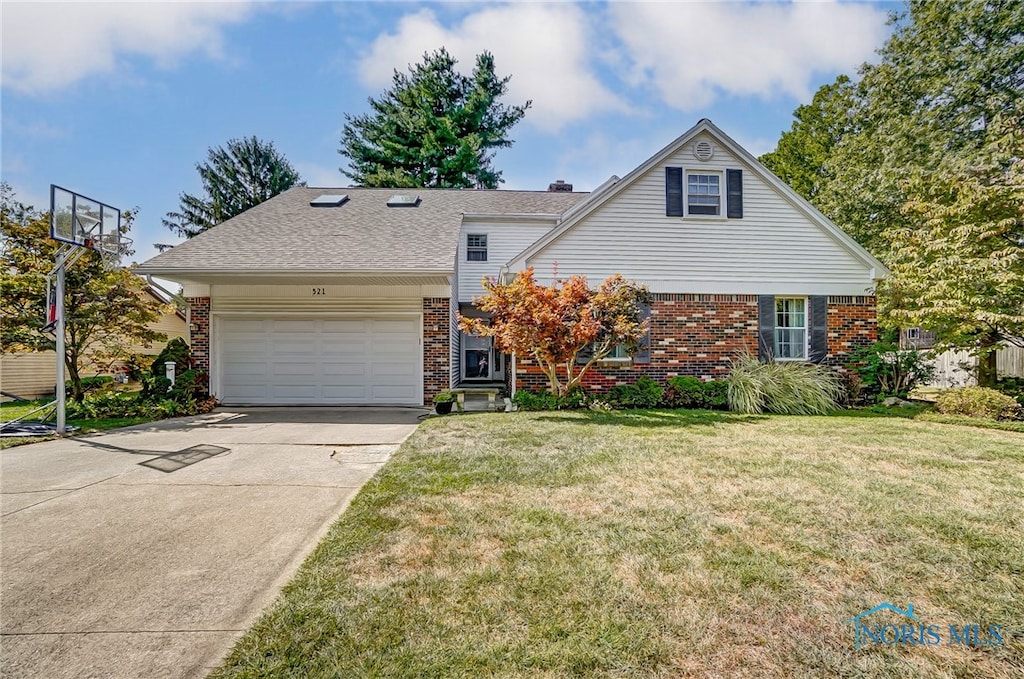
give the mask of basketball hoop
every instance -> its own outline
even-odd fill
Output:
[[[127,253],[132,241],[121,234],[121,211],[111,206],[55,185],[51,185],[50,200],[50,237],[62,244],[56,254],[55,267],[47,278],[47,317],[43,332],[53,331],[55,336],[56,372],[56,433],[62,435],[66,431],[65,408],[65,335],[64,300],[67,268],[72,265],[89,249],[99,253],[104,268],[109,271],[119,269],[121,256]]]
[[[105,234],[98,239],[92,240],[88,243],[88,247],[90,247],[99,253],[105,270],[111,271],[121,268],[121,258],[130,251],[133,240],[119,233],[115,234]]]

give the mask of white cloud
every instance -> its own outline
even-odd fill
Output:
[[[627,112],[631,107],[601,84],[589,61],[596,56],[594,30],[586,11],[574,5],[547,5],[530,3],[485,8],[468,15],[457,26],[445,27],[432,10],[426,9],[404,16],[393,33],[380,35],[358,64],[360,80],[368,87],[382,89],[390,85],[394,69],[405,71],[409,64],[421,61],[423,54],[444,46],[459,62],[459,68],[470,72],[478,53],[487,50],[494,54],[499,75],[512,75],[505,101],[514,105],[530,99],[534,104],[524,121],[547,131],[556,131],[566,124],[605,111]]]
[[[753,4],[700,2],[696,3],[614,3],[608,9],[611,28],[622,41],[632,66],[628,78],[632,84],[651,86],[669,106],[688,111],[707,107],[721,95],[754,96],[768,98],[784,93],[802,101],[810,99],[813,74],[848,72],[872,56],[873,50],[880,46],[887,32],[885,10],[867,3],[771,3]]]
[[[339,187],[346,186],[349,182],[348,178],[342,175],[337,167],[329,167],[313,162],[300,162],[293,163],[301,178],[309,187]]]
[[[33,94],[58,90],[92,74],[114,72],[127,55],[147,57],[162,67],[168,67],[184,56],[196,52],[215,58],[223,57],[222,30],[224,26],[244,20],[251,10],[251,4],[242,2],[193,3],[178,2],[125,3],[4,3],[2,33],[3,86]]]

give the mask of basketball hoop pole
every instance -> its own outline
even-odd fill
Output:
[[[55,310],[52,326],[47,308],[47,323],[43,330],[55,329],[56,377],[55,393],[56,413],[56,434],[63,435],[66,431],[66,331],[65,306],[66,270],[90,249],[98,252],[106,269],[118,267],[120,255],[125,252],[125,242],[130,243],[121,233],[121,211],[51,183],[50,192],[50,237],[62,243],[56,254],[55,267],[47,278],[55,277],[53,306]]]
[[[66,428],[66,400],[65,377],[66,344],[65,339],[65,279],[66,257],[59,257],[57,264],[55,293],[56,313],[56,348],[56,431],[57,435],[64,435]]]

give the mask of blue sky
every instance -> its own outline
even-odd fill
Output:
[[[771,149],[792,120],[792,111],[823,84],[869,60],[890,33],[886,16],[898,5],[866,2],[492,3],[294,2],[148,3],[3,3],[2,8],[2,149],[0,177],[14,187],[21,201],[47,209],[51,182],[124,209],[138,207],[135,261],[155,255],[153,244],[179,242],[160,222],[178,203],[178,194],[201,189],[194,164],[205,159],[208,148],[251,134],[274,143],[311,186],[347,186],[338,149],[344,113],[357,114],[390,83],[391,74],[443,44],[469,70],[476,52],[491,50],[499,73],[512,75],[508,103],[533,99],[533,108],[511,134],[516,143],[495,158],[507,188],[543,190],[555,178],[572,182],[577,190],[590,190],[613,174],[623,175],[705,116],[756,155]]]

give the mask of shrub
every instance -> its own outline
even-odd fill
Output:
[[[200,399],[208,395],[208,377],[205,371],[193,369],[189,369],[176,376],[176,380],[167,393],[168,397],[173,400],[180,402],[190,399]]]
[[[170,399],[145,400],[130,392],[121,392],[108,391],[87,395],[81,403],[69,402],[67,406],[67,418],[73,419],[132,418],[159,419],[197,414],[211,411],[216,405],[216,400],[209,397],[199,399],[189,398],[178,401]]]
[[[713,380],[706,382],[694,377],[682,376],[677,376],[669,379],[663,397],[663,406],[670,408],[713,409],[728,409],[728,383],[723,380]]]
[[[114,384],[114,380],[113,376],[105,375],[82,377],[80,381],[83,392],[87,392],[97,391],[108,385]],[[66,381],[66,388],[69,394],[72,387],[72,381]]]
[[[138,397],[143,400],[159,400],[167,397],[168,392],[172,386],[170,380],[163,376],[148,375],[143,377],[142,384],[142,389]]]
[[[810,415],[823,414],[836,409],[845,391],[840,379],[830,368],[798,362],[774,362],[762,363],[753,357],[744,356],[734,360],[728,380],[728,399],[731,410],[743,413],[760,413],[765,411],[780,414]]]
[[[912,389],[929,381],[934,377],[935,367],[926,359],[925,354],[916,350],[901,350],[897,344],[888,342],[876,342],[871,345],[857,350],[853,355],[854,369],[861,379],[861,387],[868,394],[874,396],[896,396],[905,397]]]
[[[943,391],[937,398],[936,407],[938,411],[945,414],[960,415],[976,418],[998,420],[1015,420],[1024,419],[1024,407],[1013,398],[994,389],[983,387],[959,387]]]
[[[1020,404],[1024,407],[1024,378],[1018,377],[1006,377],[998,380],[995,389],[1015,399]]]
[[[533,392],[523,389],[517,390],[512,399],[513,403],[521,410],[528,411],[542,411],[565,410],[584,409],[589,407],[591,401],[581,387],[575,387],[559,398],[546,391]]]
[[[558,398],[547,391],[533,392],[523,389],[519,389],[515,393],[512,399],[513,403],[521,410],[530,411],[544,411],[557,409]]]
[[[176,384],[179,377],[190,371],[191,367],[191,359],[189,347],[182,338],[173,338],[151,363],[149,374],[142,376],[142,387],[141,394],[142,398],[151,400],[165,398],[171,387],[170,381],[166,377],[166,362],[173,360],[176,364]]]
[[[131,381],[141,381],[145,375],[151,374],[153,361],[152,357],[143,354],[133,353],[125,363],[125,371]]]
[[[169,361],[174,361],[176,364],[176,372],[179,373],[186,371],[191,367],[191,358],[189,346],[182,338],[172,338],[164,348],[151,363],[150,374],[154,376],[165,376],[166,372],[166,368],[165,364]]]
[[[661,404],[665,389],[653,379],[646,375],[642,375],[633,385],[616,385],[610,388],[605,396],[606,402],[614,408],[625,409],[645,409],[656,408]]]

